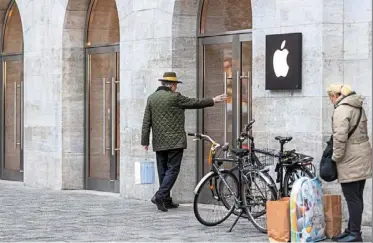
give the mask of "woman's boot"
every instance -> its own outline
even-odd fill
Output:
[[[339,242],[363,242],[361,234],[361,232],[350,232],[348,235],[336,241]]]
[[[338,235],[331,238],[333,241],[337,241],[349,235],[349,233],[350,233],[348,229],[345,229],[345,231]]]

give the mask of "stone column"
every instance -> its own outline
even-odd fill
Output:
[[[84,128],[85,102],[85,56],[84,41],[87,11],[89,6],[90,0],[70,0],[66,2],[66,12],[63,25],[62,60],[62,125],[62,158],[63,162],[62,167],[62,189],[84,189]]]
[[[83,156],[84,134],[83,124],[84,114],[84,63],[83,40],[86,10],[88,6],[88,0],[75,1],[72,5],[69,0],[52,0],[47,2],[33,1],[17,1],[21,13],[24,35],[24,70],[25,96],[24,100],[25,126],[24,181],[25,185],[54,189],[82,189],[84,180],[83,170],[84,166]],[[69,12],[65,15],[67,7]]]
[[[62,183],[61,169],[62,165],[62,158],[61,153],[62,143],[62,106],[61,99],[62,71],[61,66],[62,54],[61,50],[62,38],[62,26],[64,17],[65,7],[59,0],[52,0],[47,2],[33,1],[17,1],[22,20],[24,36],[24,121],[25,128],[24,135],[24,184],[31,186],[54,189],[61,189]]]
[[[157,80],[166,71],[171,69],[172,42],[171,41],[173,1],[153,0],[155,1],[117,0],[117,5],[120,23],[120,38],[121,42],[120,47],[120,77],[121,81],[120,90],[120,138],[121,142],[120,153],[120,190],[123,197],[149,200],[158,188],[158,177],[154,185],[135,185],[135,171],[134,166],[135,162],[143,161],[146,157],[145,151],[140,143],[142,121],[147,97],[153,92],[159,84]],[[148,153],[149,159],[155,161],[155,156],[151,147]]]
[[[196,34],[198,30],[197,16],[198,12],[199,0],[184,1],[180,0],[175,0],[173,12],[172,31],[172,68],[178,75],[183,82],[180,86],[180,91],[185,95],[192,97],[197,97],[197,43]],[[192,202],[194,197],[193,191],[197,183],[196,179],[197,173],[197,167],[196,163],[203,163],[203,161],[196,161],[196,144],[190,136],[188,139],[188,149],[184,151],[184,155],[181,168],[181,172],[172,192],[172,196],[177,200],[183,202]],[[197,125],[196,120],[196,110],[186,110],[186,123],[185,129],[190,132],[196,132]]]
[[[322,33],[322,14],[317,10],[322,9],[321,1],[277,0],[262,0],[253,2],[253,74],[252,78],[253,112],[253,117],[256,121],[253,128],[253,133],[256,138],[256,146],[259,147],[280,150],[280,144],[273,138],[278,135],[285,136],[292,136],[293,140],[284,146],[286,150],[295,149],[302,153],[313,155],[318,162],[322,151],[322,129],[321,125],[322,89],[322,70],[323,60],[322,48],[323,44]],[[266,35],[273,34],[292,33],[301,31],[303,40],[302,60],[302,90],[296,91],[265,91],[265,51]]]
[[[364,107],[368,118],[368,134],[371,135],[372,123],[372,96],[371,92],[372,88],[372,84],[371,80],[372,74],[372,8],[371,1],[367,0],[361,1],[357,4],[351,0],[339,0],[329,1],[325,0],[323,3],[323,24],[322,28],[323,36],[323,87],[323,113],[323,117],[322,121],[324,142],[329,138],[331,132],[331,119],[333,107],[326,93],[327,86],[332,83],[343,83],[351,85],[354,90],[365,97]],[[370,225],[372,214],[372,182],[370,178],[366,183],[364,194],[364,207],[363,224]],[[332,183],[324,184],[326,193],[342,193],[340,186],[336,181]],[[347,205],[343,197],[344,219],[347,219],[348,215]],[[323,148],[327,145],[324,143]]]
[[[333,107],[326,94],[326,88],[331,83],[348,83],[359,93],[366,97],[365,108],[370,120],[371,120],[372,99],[371,94],[371,10],[371,1],[363,1],[358,5],[351,0],[297,1],[264,0],[253,2],[253,100],[255,124],[254,135],[258,137],[257,146],[267,146],[278,149],[278,143],[273,139],[275,135],[290,135],[294,137],[293,141],[287,145],[287,149],[295,148],[299,151],[314,156],[317,170],[323,148],[331,133],[331,118]],[[265,35],[270,34],[288,33],[291,32],[303,32],[303,78],[302,90],[297,92],[273,92],[265,91]],[[371,180],[367,180],[365,195],[365,206],[364,223],[370,222],[372,205],[371,198]],[[340,186],[337,182],[324,184],[325,193],[341,193]],[[348,215],[344,199],[344,220]],[[371,131],[371,122],[369,122],[369,131]]]

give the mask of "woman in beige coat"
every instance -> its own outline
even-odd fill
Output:
[[[341,235],[334,237],[334,240],[340,242],[361,242],[361,225],[363,209],[363,192],[366,179],[372,178],[372,149],[369,140],[367,128],[367,117],[363,108],[363,97],[357,94],[347,85],[338,85],[334,84],[329,86],[327,91],[329,97],[335,108],[332,119],[333,141],[333,153],[332,160],[336,163],[338,175],[338,180],[341,185],[343,193],[348,205],[349,217],[348,228]],[[356,129],[348,139],[348,134],[357,125]]]

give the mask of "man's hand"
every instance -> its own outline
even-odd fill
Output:
[[[148,146],[143,146],[146,151],[148,150]]]
[[[227,99],[227,95],[225,94],[221,94],[223,95],[219,95],[213,98],[215,104],[216,103],[226,102]]]

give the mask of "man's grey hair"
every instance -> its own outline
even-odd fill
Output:
[[[166,81],[162,81],[162,86],[163,86],[171,88],[172,87],[174,83],[172,82]]]

